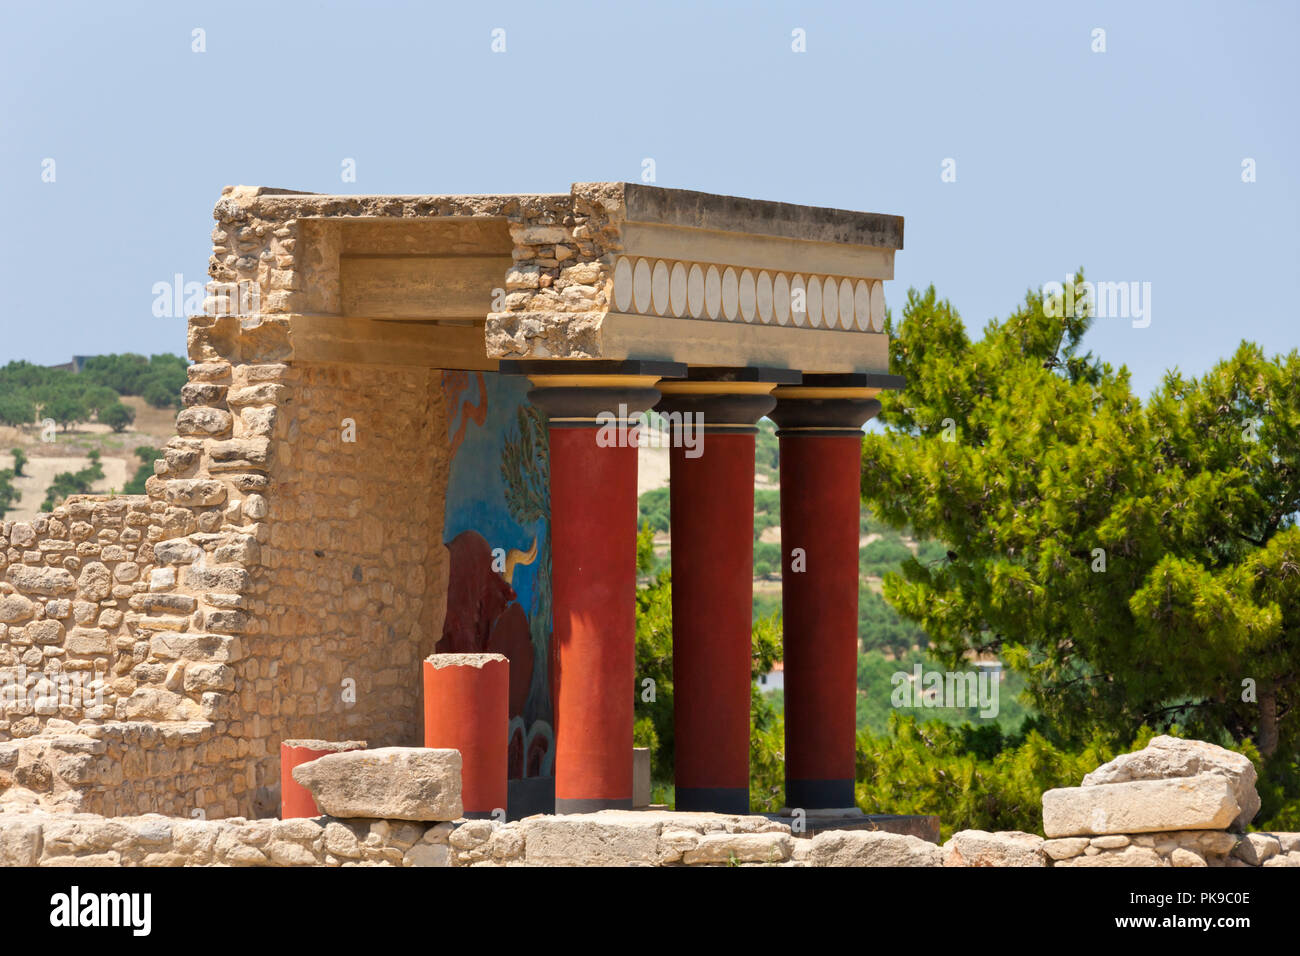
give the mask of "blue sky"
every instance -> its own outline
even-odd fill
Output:
[[[909,286],[935,283],[975,331],[1019,302],[1025,292],[1083,265],[1090,280],[1151,282],[1150,326],[1136,329],[1128,319],[1100,320],[1087,344],[1110,361],[1129,365],[1139,392],[1148,394],[1168,366],[1200,374],[1247,337],[1274,353],[1300,346],[1300,321],[1284,290],[1300,286],[1300,127],[1295,106],[1300,3],[727,4],[666,2],[650,4],[6,3],[0,7],[0,277],[0,358],[57,363],[74,353],[184,351],[184,319],[152,315],[155,282],[205,281],[212,207],[225,183],[261,184],[325,192],[395,193],[564,191],[572,181],[641,179],[643,159],[653,158],[659,185],[903,215],[907,238],[886,297],[896,309]],[[506,53],[491,52],[492,29],[506,30]],[[341,182],[342,162],[356,160],[356,184]],[[205,30],[206,53],[191,52],[193,29]],[[1256,182],[1242,183],[1242,161],[1255,160]],[[942,163],[956,160],[956,182],[941,181]],[[806,53],[791,51],[794,29],[806,33]],[[1095,28],[1105,29],[1106,52],[1093,53]],[[55,160],[55,182],[41,181],[45,159]]]

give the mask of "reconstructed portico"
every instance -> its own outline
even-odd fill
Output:
[[[625,185],[616,246],[601,265],[613,275],[604,309],[539,309],[539,296],[519,295],[487,318],[487,345],[507,373],[528,375],[537,387],[529,396],[550,415],[556,588],[557,809],[631,806],[631,779],[626,757],[633,703],[627,687],[634,646],[632,541],[635,509],[635,457],[622,447],[600,447],[598,424],[652,406],[671,419],[696,416],[703,434],[697,450],[675,441],[670,451],[676,804],[679,809],[743,812],[748,808],[755,423],[769,413],[780,426],[788,806],[809,809],[853,807],[861,427],[880,407],[876,394],[903,384],[888,371],[881,281],[892,277],[894,252],[902,246],[902,220],[893,217]],[[566,552],[558,546],[564,522],[581,529],[583,544]],[[569,575],[583,582],[569,601],[560,601],[560,579]],[[585,677],[576,700],[562,684],[570,672]]]
[[[90,721],[109,756],[92,773],[77,771],[47,713],[27,714],[21,776],[53,801],[103,813],[204,810],[209,817],[272,814],[281,804],[281,747],[289,740],[415,747],[442,733],[470,751],[484,713],[506,722],[489,762],[463,752],[477,814],[632,807],[638,425],[652,409],[693,436],[671,448],[676,806],[743,812],[748,806],[755,422],[769,414],[780,426],[788,803],[808,810],[853,804],[860,427],[899,380],[889,375],[882,285],[902,244],[901,218],[618,183],[592,183],[545,195],[334,196],[229,186],[217,203],[206,312],[188,319],[190,366],[176,429],[142,495],[68,504],[45,521],[14,528],[6,573],[20,617],[77,594],[76,626],[35,628],[64,653],[68,668],[105,676],[102,699],[60,708],[59,721]],[[461,675],[450,669],[489,661],[493,671]],[[424,689],[454,688],[429,710]],[[492,688],[481,708],[466,688]]]

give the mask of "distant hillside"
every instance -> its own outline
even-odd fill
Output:
[[[0,515],[10,520],[30,518],[41,511],[48,511],[69,495],[90,492],[139,493],[150,474],[158,445],[173,434],[181,387],[187,382],[187,359],[176,355],[117,354],[100,356],[77,356],[70,362],[50,368],[16,360],[0,368]]]

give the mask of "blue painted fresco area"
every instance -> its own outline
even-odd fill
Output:
[[[468,418],[464,405],[479,406],[482,402],[478,376],[469,374],[467,390],[456,399],[457,407],[448,409],[450,439],[464,423],[464,437],[453,458],[448,481],[444,533],[444,540],[449,541],[462,531],[473,530],[485,537],[493,548],[528,550],[534,538],[546,534],[546,521],[537,521],[525,527],[517,524],[505,504],[506,491],[500,465],[508,433],[514,427],[518,407],[527,402],[526,395],[531,386],[526,377],[484,372],[481,380],[486,386],[487,410],[483,425],[479,426]],[[512,584],[522,606],[531,611],[538,568],[535,563],[515,569]]]

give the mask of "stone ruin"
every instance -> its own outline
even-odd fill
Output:
[[[1080,787],[1048,791],[1043,798],[1046,838],[1022,832],[960,831],[942,845],[912,835],[865,829],[805,831],[774,816],[651,810],[612,810],[566,815],[538,814],[516,821],[464,818],[460,797],[460,753],[431,748],[387,748],[333,753],[300,766],[293,775],[309,789],[325,814],[312,818],[206,821],[150,815],[116,818],[80,813],[59,813],[22,803],[0,804],[0,865],[153,866],[188,865],[330,866],[483,866],[1106,867],[1300,867],[1300,833],[1240,833],[1244,815],[1258,807],[1253,764],[1243,756],[1200,742],[1158,736],[1145,750],[1122,756],[1087,776]]]
[[[274,816],[280,806],[280,747],[286,739],[367,740],[373,748],[423,744],[421,662],[434,654],[497,654],[509,661],[507,813],[632,806],[632,680],[636,443],[603,448],[597,420],[605,410],[628,435],[652,405],[670,415],[705,416],[712,454],[673,465],[680,482],[697,481],[701,513],[677,523],[677,614],[679,806],[746,808],[752,522],[753,424],[765,413],[782,420],[791,468],[839,446],[831,490],[817,469],[788,480],[792,500],[834,499],[834,508],[803,515],[804,548],[845,573],[790,583],[791,602],[836,607],[833,627],[787,609],[788,788],[809,808],[852,804],[859,427],[880,406],[873,396],[902,383],[889,374],[883,288],[903,239],[901,218],[616,183],[574,185],[566,194],[481,196],[331,196],[229,186],[216,205],[206,311],[188,320],[189,376],[176,426],[143,496],[77,496],[37,519],[0,525],[0,800],[110,816],[152,812],[209,818]]]
[[[577,184],[566,194],[497,196],[326,196],[260,188],[229,187],[216,205],[208,303],[188,324],[189,376],[176,426],[143,496],[76,496],[36,520],[0,524],[0,863],[8,865],[336,864],[1293,865],[1300,857],[1294,835],[1236,834],[1257,807],[1250,763],[1223,751],[1163,744],[1100,769],[1080,788],[1044,794],[1046,840],[1027,834],[958,833],[947,844],[870,827],[919,825],[861,818],[827,830],[853,810],[860,429],[890,387],[882,285],[903,242],[901,218],[621,184]],[[634,435],[651,407],[670,417],[699,416],[712,453],[696,460],[673,449],[673,550],[677,812],[635,809],[632,733],[636,442],[603,442],[606,431]],[[784,584],[787,801],[820,827],[747,813],[754,422],[768,413],[780,426],[783,535],[820,574],[790,574]],[[439,657],[476,671],[491,691],[463,690],[452,667],[424,669]],[[317,814],[284,813],[293,795]]]

